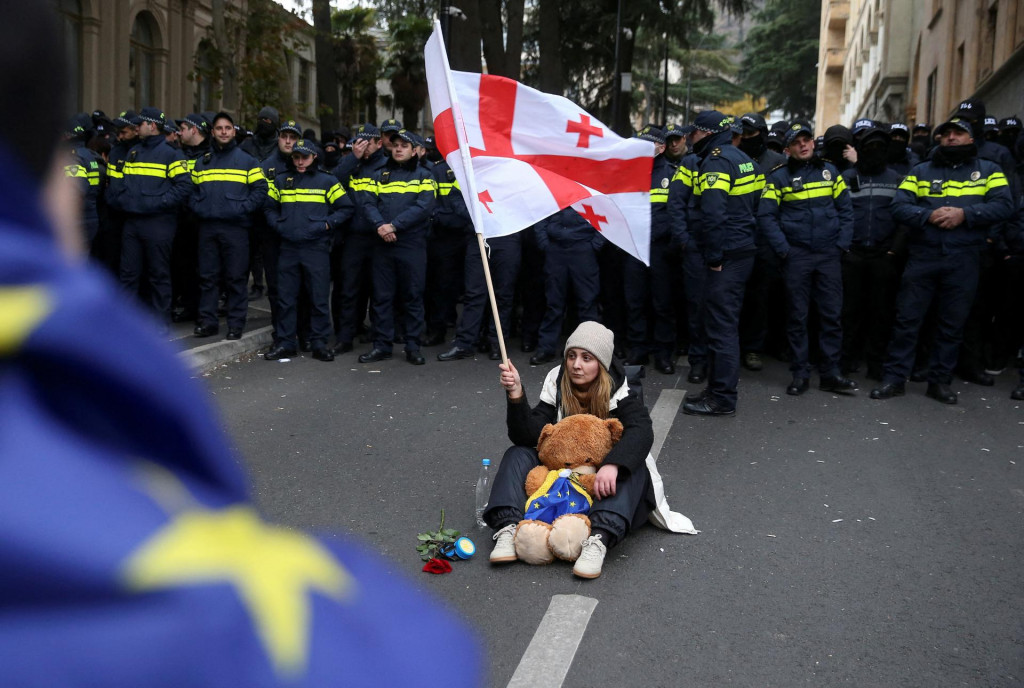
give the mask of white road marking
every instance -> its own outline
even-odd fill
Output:
[[[678,410],[685,397],[685,391],[680,389],[662,389],[654,408],[649,412],[653,422],[654,440],[651,451],[652,456],[657,459],[668,433],[677,415]]]
[[[592,614],[598,603],[596,599],[575,595],[554,595],[542,620],[507,687],[510,688],[557,688],[561,686],[567,674]]]

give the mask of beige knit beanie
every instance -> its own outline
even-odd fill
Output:
[[[606,370],[610,370],[614,348],[614,336],[613,332],[598,322],[592,321],[586,321],[581,323],[568,338],[563,353],[563,359],[570,348],[580,348],[588,351],[597,358]]]

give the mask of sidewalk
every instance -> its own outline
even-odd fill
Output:
[[[238,340],[226,340],[227,329],[223,318],[220,319],[220,334],[199,339],[192,334],[196,323],[191,321],[178,323],[174,323],[170,326],[169,339],[181,348],[181,355],[195,372],[200,373],[210,370],[222,364],[231,362],[267,347],[272,343],[272,333],[269,302],[266,296],[249,301],[247,321],[242,338]]]

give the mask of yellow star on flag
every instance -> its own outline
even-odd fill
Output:
[[[179,513],[137,549],[123,565],[123,579],[130,589],[140,592],[187,586],[227,582],[235,587],[273,664],[279,673],[299,673],[304,669],[308,654],[311,607],[309,596],[313,590],[341,601],[352,594],[354,580],[320,543],[305,534],[264,523],[250,507],[238,506],[220,510],[195,509]]]
[[[53,299],[50,293],[42,287],[34,286],[15,286],[0,288],[0,356],[13,354],[46,317],[51,313],[54,307]]]

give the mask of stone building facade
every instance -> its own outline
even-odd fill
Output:
[[[973,96],[985,100],[989,113],[1001,117],[1024,114],[1024,0],[822,0],[816,123],[818,129],[837,123],[849,125],[858,118],[868,117],[886,121],[925,122],[935,124],[951,114],[961,100]]]
[[[196,77],[204,63],[212,59],[211,31],[214,0],[50,0],[56,4],[62,21],[65,45],[73,65],[72,84],[68,107],[75,111],[104,110],[109,116],[128,108],[136,109],[149,105],[161,108],[170,117],[179,118],[190,112],[223,109],[238,116],[240,100],[236,85]],[[289,42],[283,79],[282,89],[290,102],[279,104],[283,116],[294,118],[304,126],[317,128],[315,56],[311,26],[306,25]],[[224,0],[223,4],[234,16],[245,17],[248,11],[248,0]],[[235,55],[237,65],[245,59],[245,55]]]

